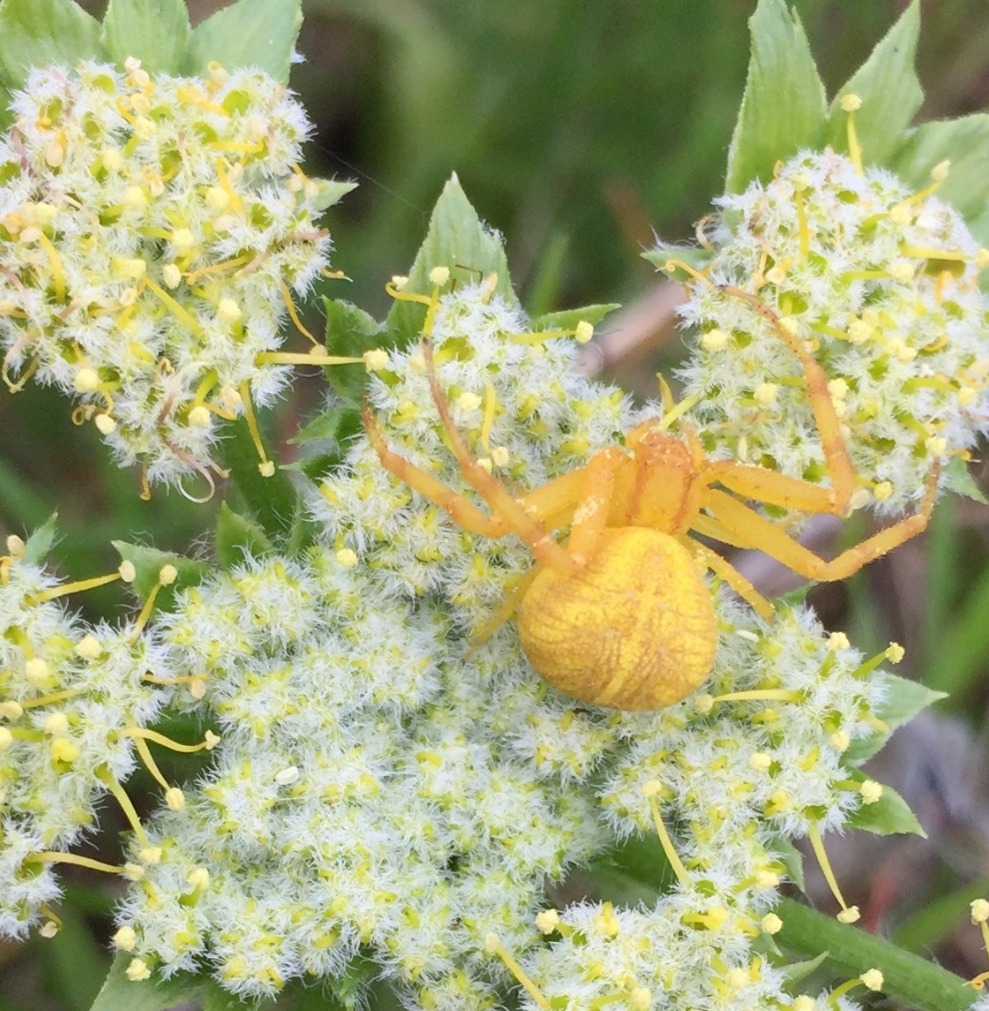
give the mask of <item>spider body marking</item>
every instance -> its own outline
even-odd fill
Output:
[[[474,635],[477,644],[517,612],[520,642],[533,667],[553,686],[584,702],[632,711],[660,709],[683,699],[703,683],[713,667],[718,639],[717,616],[703,573],[710,569],[769,621],[774,609],[730,563],[690,535],[700,534],[736,548],[758,548],[809,580],[840,580],[925,529],[936,497],[939,464],[935,460],[919,511],[883,529],[827,562],[794,539],[782,525],[766,518],[748,502],[807,513],[844,514],[857,483],[822,367],[767,309],[769,326],[799,359],[830,479],[829,488],[762,467],[707,457],[696,435],[685,425],[674,435],[661,418],[645,422],[628,432],[624,444],[599,450],[585,465],[517,498],[476,460],[457,429],[435,371],[430,341],[423,342],[427,376],[446,440],[465,478],[487,505],[490,512],[389,448],[366,402],[363,424],[383,466],[445,512],[465,530],[484,537],[519,536],[529,547],[537,563],[515,583],[496,612]],[[559,541],[552,533],[569,527],[569,536]]]

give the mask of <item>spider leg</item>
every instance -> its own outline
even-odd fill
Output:
[[[776,335],[790,348],[801,364],[809,400],[831,481],[831,488],[822,490],[827,496],[828,508],[815,507],[807,511],[843,513],[856,487],[856,473],[849,457],[833,401],[827,387],[827,376],[820,364],[805,348],[802,342],[784,326],[778,315],[757,296],[731,285],[722,285],[721,290],[727,294],[747,302],[763,317]]]
[[[917,512],[881,530],[830,560],[824,560],[801,544],[777,525],[725,492],[710,488],[705,504],[710,515],[697,518],[701,521],[691,526],[699,532],[739,547],[757,548],[806,578],[818,581],[831,581],[845,579],[867,564],[923,531],[927,526],[936,498],[939,467],[936,463],[932,468],[923,500]]]
[[[366,402],[362,409],[362,420],[367,433],[383,467],[427,499],[446,511],[457,524],[469,532],[491,537],[498,537],[510,532],[507,524],[499,516],[488,516],[462,495],[407,459],[389,449],[375,421],[369,406]]]
[[[772,605],[758,592],[750,581],[725,559],[714,551],[698,542],[690,540],[689,546],[701,563],[727,584],[763,618],[769,620],[775,614]]]
[[[465,477],[493,511],[494,519],[488,518],[488,531],[494,525],[498,532],[490,535],[500,536],[508,532],[514,533],[526,543],[540,563],[564,572],[575,572],[579,566],[541,524],[485,469],[474,458],[454,424],[447,401],[436,376],[431,343],[424,340],[423,349],[430,389],[447,438],[448,444]],[[449,512],[460,523],[460,519],[451,512],[446,503],[433,498]],[[457,493],[447,489],[454,499],[462,499]],[[476,507],[470,506],[473,511],[483,516]],[[460,504],[453,502],[454,508],[461,509]]]

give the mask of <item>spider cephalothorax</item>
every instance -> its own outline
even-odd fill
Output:
[[[758,548],[801,575],[814,580],[840,580],[924,529],[933,507],[939,470],[935,463],[921,509],[826,562],[802,545],[780,524],[766,518],[749,502],[801,513],[845,513],[857,482],[822,368],[767,309],[769,326],[800,361],[831,484],[825,487],[759,466],[708,458],[697,436],[685,425],[674,434],[666,417],[646,422],[629,431],[624,444],[596,452],[585,465],[517,498],[476,460],[456,427],[436,374],[429,340],[423,346],[430,389],[448,444],[466,478],[492,512],[483,511],[469,499],[389,448],[367,405],[363,422],[383,466],[442,509],[465,530],[486,537],[518,536],[529,546],[537,564],[517,581],[495,614],[475,635],[481,641],[517,611],[520,641],[534,668],[552,685],[585,702],[629,710],[656,710],[686,697],[705,680],[713,665],[717,642],[717,617],[703,573],[709,568],[769,620],[774,609],[729,562],[690,535],[697,534],[740,548]],[[569,534],[558,539],[552,534],[569,527]]]

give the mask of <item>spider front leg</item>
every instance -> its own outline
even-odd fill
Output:
[[[373,417],[369,404],[365,403],[362,412],[363,425],[383,467],[424,497],[447,512],[459,526],[471,533],[496,538],[514,533],[528,545],[539,563],[568,572],[575,571],[578,566],[532,513],[533,505],[525,500],[518,501],[486,470],[473,457],[454,424],[446,399],[436,377],[431,345],[428,341],[423,343],[429,385],[449,445],[465,477],[492,510],[489,516],[462,494],[389,448]],[[550,514],[560,509],[560,494],[551,495],[542,490],[533,494],[539,496],[540,508]]]
[[[700,515],[691,527],[698,532],[738,547],[759,549],[800,575],[816,581],[834,581],[846,578],[877,558],[922,532],[928,524],[936,498],[940,465],[936,461],[930,473],[923,500],[917,512],[879,531],[860,543],[847,549],[831,560],[823,560],[788,534],[778,525],[766,519],[753,509],[724,492],[710,488],[705,505],[710,515]],[[781,488],[789,487],[792,480],[767,472],[767,477],[781,478]]]
[[[749,303],[767,323],[778,338],[790,348],[800,363],[811,409],[820,440],[830,480],[830,487],[822,487],[799,479],[771,480],[783,476],[759,467],[742,468],[729,464],[718,479],[733,491],[766,504],[779,505],[802,512],[842,514],[847,508],[857,483],[857,475],[848,453],[838,416],[828,386],[828,378],[819,362],[807,351],[798,337],[785,327],[779,316],[757,296],[733,286],[725,285],[720,287],[724,293]],[[760,474],[770,479],[761,481]]]

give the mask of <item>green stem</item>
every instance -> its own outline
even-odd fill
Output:
[[[841,924],[835,919],[788,898],[782,898],[775,910],[783,922],[783,929],[774,937],[782,947],[800,955],[815,956],[826,950],[830,962],[849,977],[858,976],[875,967],[883,973],[885,994],[921,1011],[966,1011],[980,995],[960,977],[881,938],[854,927]]]

